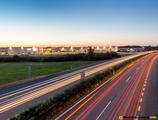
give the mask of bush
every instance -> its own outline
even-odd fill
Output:
[[[20,61],[20,57],[18,55],[14,55],[12,58],[13,61],[15,62],[19,62]]]

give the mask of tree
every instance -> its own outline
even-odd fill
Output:
[[[14,62],[19,62],[20,61],[20,57],[17,55],[13,55],[12,59],[13,59]]]
[[[93,48],[89,46],[88,49],[88,60],[93,60],[94,54],[94,49]]]

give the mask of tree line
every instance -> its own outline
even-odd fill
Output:
[[[51,62],[66,61],[89,61],[87,60],[91,61],[104,60],[106,60],[114,58],[120,57],[120,55],[119,55],[115,52],[98,53],[94,53],[94,51],[90,46],[87,53],[73,54],[58,55],[54,56],[45,57],[41,56],[21,56],[15,55],[11,57],[0,57],[0,62]]]

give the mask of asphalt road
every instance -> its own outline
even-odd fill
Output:
[[[146,88],[144,89],[146,89],[144,93],[144,97],[142,99],[143,102],[140,105],[141,108],[139,113],[138,115],[142,116],[149,115],[153,115],[158,116],[158,57],[156,57],[152,64],[149,75],[148,79],[146,83]]]
[[[5,119],[17,114],[23,110],[24,110],[33,104],[44,100],[50,96],[51,96],[63,89],[64,87],[69,85],[81,79],[81,72],[85,71],[85,77],[87,77],[93,74],[111,67],[112,66],[122,62],[123,61],[130,59],[135,56],[140,56],[138,55],[143,54],[145,53],[140,53],[140,54],[134,55],[129,56],[112,60],[96,64],[80,68],[65,72],[42,79],[37,80],[20,85],[6,89],[2,90],[0,90],[0,119]]]
[[[119,74],[115,76],[83,98],[75,103],[75,104],[71,106],[61,114],[51,119],[60,120],[117,120],[121,119],[128,120],[132,120],[132,118],[138,118],[138,117],[145,120],[149,119],[149,115],[153,119],[156,115],[158,118],[158,62],[158,55],[157,53],[153,53],[143,58],[136,62],[125,70],[120,72]]]

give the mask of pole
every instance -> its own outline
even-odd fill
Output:
[[[28,66],[28,75],[30,78],[31,74],[31,66]]]

